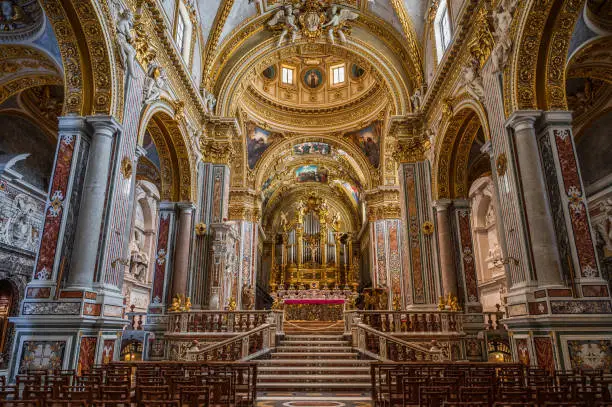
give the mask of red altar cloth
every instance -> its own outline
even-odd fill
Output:
[[[343,299],[285,299],[284,302],[286,304],[313,304],[317,305],[326,304],[344,304],[345,300]]]

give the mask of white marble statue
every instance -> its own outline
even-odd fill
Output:
[[[463,69],[462,73],[463,83],[468,94],[473,98],[477,100],[481,100],[484,96],[485,91],[484,90],[483,80],[480,75],[478,63],[477,59],[472,59]]]
[[[504,6],[504,3],[508,3],[507,1],[503,1],[500,5],[497,10],[493,12],[493,18],[495,30],[494,35],[496,42],[495,46],[492,52],[491,60],[493,71],[494,73],[501,72],[504,68],[509,58],[512,46],[511,25],[513,16],[512,15],[513,9],[506,8],[510,6]]]
[[[297,24],[297,10],[295,10],[291,4],[285,4],[281,9],[276,12],[272,18],[267,23],[268,27],[272,27],[280,25],[282,26],[282,31],[277,44],[279,48],[282,44],[287,34],[291,33],[291,42],[295,42],[295,38],[296,39],[299,32],[299,28]]]
[[[215,97],[211,92],[205,91],[205,99],[206,107],[208,111],[209,114],[214,114],[214,111],[216,106],[216,102],[217,102]]]
[[[337,34],[341,42],[346,42],[346,36],[344,32],[344,23],[350,20],[354,20],[358,18],[358,14],[347,9],[333,5],[328,9],[327,14],[328,21],[322,25],[323,29],[327,28],[329,41],[333,44],[335,44],[335,38],[334,34]]]
[[[116,37],[119,48],[120,60],[128,76],[133,77],[135,72],[135,61],[136,51],[133,44],[134,38],[132,31],[134,25],[132,12],[129,9],[125,8],[118,14],[117,29],[117,35]]]
[[[143,103],[148,104],[152,103],[160,99],[162,91],[166,89],[167,77],[165,71],[157,62],[151,62],[148,69],[147,76],[145,83],[144,90],[144,98]]]
[[[287,225],[288,224],[287,213],[282,211],[281,210],[280,217],[280,225],[283,227]]]
[[[417,88],[411,97],[414,112],[420,110],[423,104],[423,98],[424,96],[422,91],[421,88]]]

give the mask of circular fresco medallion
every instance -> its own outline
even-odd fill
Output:
[[[352,64],[350,69],[351,77],[354,79],[360,79],[366,74],[366,70],[360,66],[356,64]]]
[[[263,77],[268,80],[274,80],[276,77],[277,69],[276,71],[276,66],[272,65],[265,69],[262,73]]]
[[[304,84],[307,88],[312,90],[317,89],[323,84],[324,80],[323,73],[321,69],[317,67],[318,68],[310,68],[303,71],[302,79]]]

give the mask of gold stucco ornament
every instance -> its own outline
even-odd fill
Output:
[[[207,231],[207,227],[205,223],[201,222],[195,225],[195,231],[196,235],[200,237],[205,235]]]
[[[433,234],[434,230],[434,225],[431,221],[427,221],[422,224],[422,231],[425,235],[429,235]]]
[[[498,156],[498,157],[496,161],[496,168],[498,176],[503,176],[506,174],[507,168],[507,159],[506,155],[503,153]]]

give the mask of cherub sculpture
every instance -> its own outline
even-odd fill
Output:
[[[270,27],[281,27],[282,29],[278,42],[278,47],[281,46],[286,36],[291,32],[291,42],[294,42],[299,32],[299,28],[297,24],[297,15],[298,10],[294,10],[293,5],[289,4],[286,4],[279,10],[273,16],[266,24]]]
[[[328,28],[328,35],[329,41],[333,44],[335,44],[335,34],[337,34],[341,42],[346,42],[346,36],[344,32],[347,21],[357,19],[358,14],[347,9],[333,5],[328,10],[328,21],[321,26],[323,29]]]

